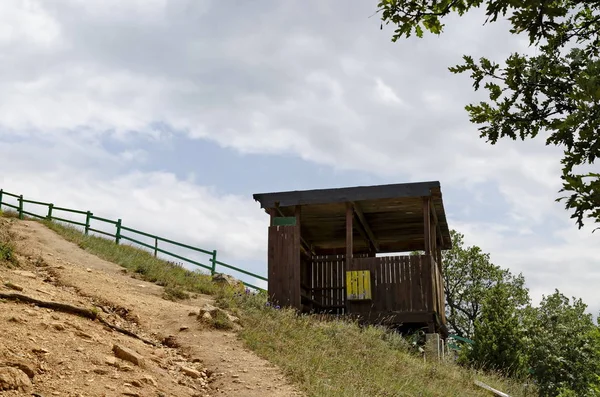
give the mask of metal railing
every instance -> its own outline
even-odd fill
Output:
[[[124,226],[121,219],[113,220],[97,216],[90,211],[76,210],[63,207],[58,207],[51,203],[25,199],[22,195],[17,195],[0,189],[0,211],[3,206],[14,209],[18,214],[20,220],[27,216],[44,220],[64,222],[82,227],[86,236],[91,232],[114,239],[117,245],[123,240],[137,244],[152,251],[155,257],[160,253],[208,270],[211,275],[215,274],[218,266],[264,281],[269,281],[264,277],[248,271],[217,260],[217,250],[207,250],[148,233]],[[159,242],[170,244],[182,248],[207,256],[208,264],[174,253],[159,247]],[[40,215],[24,209],[25,203],[47,207],[46,215]],[[85,220],[78,221],[56,216],[56,211],[80,215],[85,215]],[[115,230],[114,234],[101,230],[97,227],[92,227],[92,221],[100,222],[114,226]],[[143,236],[155,240],[153,245],[137,240],[133,235]],[[17,205],[3,201],[4,196],[17,199]],[[258,290],[265,290],[261,288],[241,280],[245,286]],[[122,232],[132,233],[127,235]]]

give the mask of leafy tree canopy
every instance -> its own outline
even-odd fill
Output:
[[[583,397],[600,395],[600,331],[594,323],[591,315],[585,312],[587,307],[581,300],[573,298],[572,302],[557,290],[553,294],[543,298],[538,308],[530,307],[526,309],[525,324],[527,331],[524,341],[529,357],[529,366],[533,371],[533,376],[538,385],[540,397],[567,396],[574,395]]]
[[[527,357],[524,344],[525,331],[518,307],[510,291],[501,284],[496,284],[488,293],[483,303],[481,317],[476,320],[475,327],[474,344],[468,352],[468,358],[471,364],[479,368],[497,371],[512,377],[524,377],[527,373]]]
[[[507,17],[513,34],[527,34],[530,44],[537,48],[535,57],[513,53],[501,64],[486,58],[476,60],[464,54],[464,64],[448,68],[454,73],[470,72],[475,91],[483,87],[489,96],[489,100],[465,106],[472,122],[480,125],[481,136],[493,144],[504,137],[523,140],[541,135],[546,136],[546,145],[555,145],[563,148],[562,169],[563,191],[569,193],[557,200],[564,200],[579,228],[583,227],[585,219],[589,216],[595,223],[600,223],[600,173],[589,171],[600,154],[600,0],[547,0],[540,1],[478,0],[380,0],[378,6],[383,23],[397,25],[392,41],[414,34],[421,38],[425,31],[441,35],[444,25],[442,20],[452,14],[462,15],[475,8],[485,7],[488,24]]]
[[[482,252],[481,248],[474,246],[466,247],[464,243],[464,236],[456,231],[451,229],[451,235],[453,243],[453,249],[442,252],[442,258],[444,285],[446,300],[446,316],[448,325],[452,332],[460,336],[473,338],[475,323],[482,313],[482,305],[492,287],[497,286],[505,291],[506,298],[515,307],[525,306],[529,301],[528,291],[524,285],[525,281],[522,275],[514,276],[507,269],[503,269],[491,263],[489,254]]]

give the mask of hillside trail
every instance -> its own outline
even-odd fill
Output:
[[[97,323],[66,314],[43,312],[50,322],[68,317],[66,324],[75,327],[86,327],[103,342],[104,347],[98,346],[105,357],[113,354],[110,349],[116,340],[126,344],[142,355],[147,355],[154,367],[152,375],[157,382],[148,380],[140,389],[119,377],[122,372],[110,374],[97,369],[98,363],[91,360],[96,367],[83,372],[82,379],[89,373],[95,376],[93,382],[82,380],[76,374],[69,378],[69,374],[87,365],[86,359],[71,363],[70,370],[45,377],[46,392],[52,395],[95,396],[127,395],[132,396],[224,396],[242,397],[267,396],[282,397],[303,395],[284,376],[281,370],[248,350],[234,332],[206,329],[201,326],[196,316],[201,306],[212,301],[210,296],[201,295],[186,301],[172,302],[162,298],[163,287],[131,277],[118,265],[101,259],[81,249],[38,222],[12,220],[11,231],[17,235],[17,251],[27,261],[37,265],[30,267],[31,271],[3,269],[0,273],[0,292],[8,292],[2,284],[9,279],[25,288],[22,293],[40,299],[68,303],[89,309],[93,304],[115,317],[115,325],[134,330],[138,334],[152,340],[160,341],[167,338],[174,348],[153,348],[125,335],[110,332]],[[69,334],[63,332],[62,336],[44,335],[49,324],[42,321],[41,326],[33,330],[26,323],[32,323],[22,311],[32,309],[29,305],[2,303],[4,317],[0,323],[0,332],[16,333],[14,328],[5,328],[8,323],[26,324],[23,337],[30,343],[39,343],[41,337],[49,343],[72,343],[59,338],[77,338],[79,331]],[[181,375],[181,364],[201,372],[206,382],[195,382],[196,374]],[[70,390],[60,390],[65,379],[71,379]],[[66,356],[63,361],[78,360],[67,355],[65,349],[58,349],[57,355],[64,351]],[[37,372],[52,374],[51,367]],[[139,376],[146,377],[150,376],[140,371]],[[38,348],[38,354],[43,354],[43,348]]]

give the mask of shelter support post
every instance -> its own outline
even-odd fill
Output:
[[[431,255],[432,248],[431,233],[431,224],[430,201],[430,197],[428,196],[423,198],[423,211],[424,233],[424,247],[425,255]]]
[[[353,265],[351,265],[353,254],[353,217],[354,211],[353,207],[351,203],[347,203],[346,208],[346,269],[351,269]]]

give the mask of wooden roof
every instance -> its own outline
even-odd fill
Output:
[[[440,183],[436,181],[426,182],[354,187],[253,194],[254,199],[266,210],[276,209],[278,216],[294,216],[296,206],[300,206],[300,215],[301,232],[303,239],[319,253],[342,253],[345,246],[346,204],[351,202],[355,207],[354,252],[368,251],[372,245],[369,241],[369,232],[374,237],[378,247],[377,252],[400,252],[424,249],[424,232],[423,197],[431,197],[432,211],[439,227],[438,232],[442,238],[441,249],[451,249],[451,239],[443,204]]]

